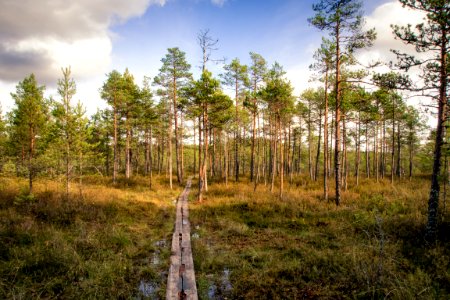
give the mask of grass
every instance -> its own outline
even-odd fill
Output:
[[[148,190],[145,178],[138,178],[132,181],[120,180],[116,188],[105,187],[110,184],[109,179],[98,177],[87,177],[81,194],[75,183],[68,201],[62,193],[63,184],[40,179],[35,183],[35,194],[31,197],[26,195],[26,181],[0,177],[0,299],[56,299],[119,299],[164,297],[170,253],[170,241],[173,228],[175,207],[173,201],[182,189],[177,187],[172,191],[168,190],[164,178],[155,178],[153,190]]]
[[[350,189],[343,193],[343,203],[339,208],[330,202],[323,201],[320,182],[311,182],[305,178],[301,178],[286,188],[284,199],[279,199],[276,192],[272,195],[264,185],[259,186],[256,193],[248,182],[211,185],[203,203],[192,202],[190,217],[192,225],[194,262],[200,298],[269,299],[448,299],[450,295],[450,240],[448,234],[450,227],[448,210],[442,215],[439,240],[433,247],[427,247],[423,239],[429,184],[425,179],[398,182],[393,188],[387,180],[379,183],[363,179],[359,187],[353,187],[354,181],[349,183]]]

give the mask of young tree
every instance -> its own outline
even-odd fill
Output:
[[[426,23],[417,24],[413,29],[411,25],[405,26],[394,25],[393,28],[395,37],[407,44],[414,46],[417,52],[421,53],[426,52],[430,54],[425,58],[419,58],[393,50],[398,59],[397,65],[402,69],[406,71],[414,67],[419,67],[422,72],[423,85],[420,90],[429,92],[428,94],[438,102],[438,110],[435,143],[431,184],[428,206],[428,219],[426,229],[426,240],[432,242],[436,240],[440,188],[439,177],[441,166],[441,161],[444,131],[444,125],[447,115],[447,102],[449,75],[448,53],[450,52],[450,2],[447,0],[399,0],[405,6],[426,13]]]
[[[74,135],[76,134],[74,109],[72,106],[71,101],[76,92],[76,86],[75,82],[71,76],[71,68],[62,68],[63,77],[58,80],[58,86],[57,91],[61,98],[60,102],[56,103],[55,109],[53,113],[56,118],[56,123],[59,130],[58,138],[62,141],[65,166],[65,186],[66,200],[69,198],[69,189],[70,175],[72,167],[72,153],[71,153],[74,142]]]
[[[342,91],[341,66],[344,56],[349,56],[357,49],[363,48],[367,46],[371,46],[376,35],[374,30],[362,31],[363,21],[361,8],[362,4],[356,0],[320,0],[318,3],[313,5],[313,10],[317,13],[314,17],[309,19],[310,23],[321,30],[329,31],[332,41],[335,46],[334,60],[335,64],[335,93],[336,97],[335,114],[335,171],[336,193],[335,201],[336,205],[340,205],[340,168],[341,136],[340,132]]]
[[[43,96],[44,86],[38,86],[34,73],[22,80],[16,87],[16,93],[12,93],[11,95],[15,102],[16,106],[11,115],[11,124],[15,141],[21,148],[19,152],[23,150],[28,159],[28,163],[29,193],[32,194],[33,190],[33,179],[36,172],[34,161],[39,152],[40,140],[45,133],[45,129],[48,122],[48,106]]]

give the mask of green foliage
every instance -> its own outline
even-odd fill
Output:
[[[49,110],[48,103],[43,96],[44,87],[38,85],[33,73],[18,84],[16,88],[16,93],[10,94],[15,102],[16,106],[10,114],[10,124],[11,128],[10,137],[10,141],[14,154],[18,157],[26,158],[28,160],[27,165],[30,184],[30,194],[32,191],[32,181],[39,167],[35,164],[35,160],[45,149],[45,138],[49,117]]]

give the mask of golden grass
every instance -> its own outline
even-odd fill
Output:
[[[193,252],[200,296],[206,298],[212,294],[221,297],[248,299],[325,299],[348,298],[432,299],[445,299],[450,293],[449,259],[450,255],[449,240],[446,231],[450,227],[448,221],[448,211],[443,213],[444,218],[440,225],[440,240],[433,248],[426,247],[422,237],[426,217],[428,182],[422,179],[403,180],[392,186],[386,179],[376,183],[370,179],[363,179],[357,188],[350,179],[348,191],[343,192],[342,206],[336,207],[332,201],[327,202],[323,200],[320,182],[311,182],[301,176],[291,186],[287,185],[283,198],[279,199],[277,189],[271,194],[268,186],[261,185],[256,190],[247,182],[211,185],[203,203],[193,202],[191,210],[191,222],[194,229]],[[224,270],[230,270],[231,290],[225,285]]]
[[[76,184],[72,184],[69,200],[65,199],[63,185],[59,182],[42,179],[36,180],[33,197],[27,196],[27,181],[8,178],[0,178],[0,278],[0,299],[62,298],[69,299],[102,299],[144,297],[139,287],[144,286],[150,297],[163,297],[170,254],[170,241],[174,218],[174,206],[172,201],[181,190],[179,186],[172,190],[165,188],[165,178],[155,178],[154,188],[149,191],[145,178],[137,178],[115,188],[104,186],[111,183],[106,179],[97,177],[87,177],[81,191]]]

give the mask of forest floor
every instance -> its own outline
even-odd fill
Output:
[[[393,186],[387,180],[376,183],[371,179],[363,179],[357,188],[351,180],[340,207],[322,199],[321,184],[299,176],[291,186],[286,182],[284,197],[279,200],[276,188],[273,195],[263,183],[255,191],[249,181],[225,184],[212,182],[203,202],[196,202],[196,181],[192,183],[190,210],[192,248],[199,299],[333,299],[346,298],[377,299],[450,299],[450,209],[441,214],[438,243],[430,247],[426,247],[423,237],[429,187],[429,179],[402,180]],[[21,179],[0,177],[0,299],[64,298],[69,299],[163,299],[165,292],[175,214],[175,200],[184,187],[176,187],[171,191],[164,176],[155,178],[153,188],[149,191],[146,178],[138,178],[128,182],[121,180],[114,189],[109,178],[86,177],[81,197],[77,185],[73,184],[70,200],[64,200],[63,183],[40,179],[36,181],[34,197],[26,196],[27,182]]]
[[[304,178],[300,178],[291,185],[286,184],[284,198],[279,200],[277,188],[272,195],[268,186],[259,185],[255,193],[249,182],[222,184],[212,184],[202,203],[192,202],[191,209],[192,242],[199,297],[203,299],[349,299],[450,299],[450,215],[448,210],[443,214],[439,229],[440,235],[437,244],[430,248],[426,247],[423,237],[429,187],[429,179],[402,180],[393,186],[386,179],[376,184],[373,179],[363,179],[357,188],[351,180],[349,190],[343,193],[341,207],[322,199],[321,182],[312,182]],[[330,195],[334,194],[330,187]]]
[[[65,200],[63,184],[41,179],[36,181],[34,197],[26,197],[27,185],[25,180],[0,178],[0,299],[117,299],[164,298],[169,264],[171,239],[175,216],[175,208],[174,201],[183,188],[168,189],[164,178],[155,178],[152,191],[147,188],[147,180],[140,178],[128,182],[120,181],[116,188],[106,187],[111,185],[110,180],[92,176],[85,179],[81,198],[77,185],[73,183],[73,189],[69,202]]]

